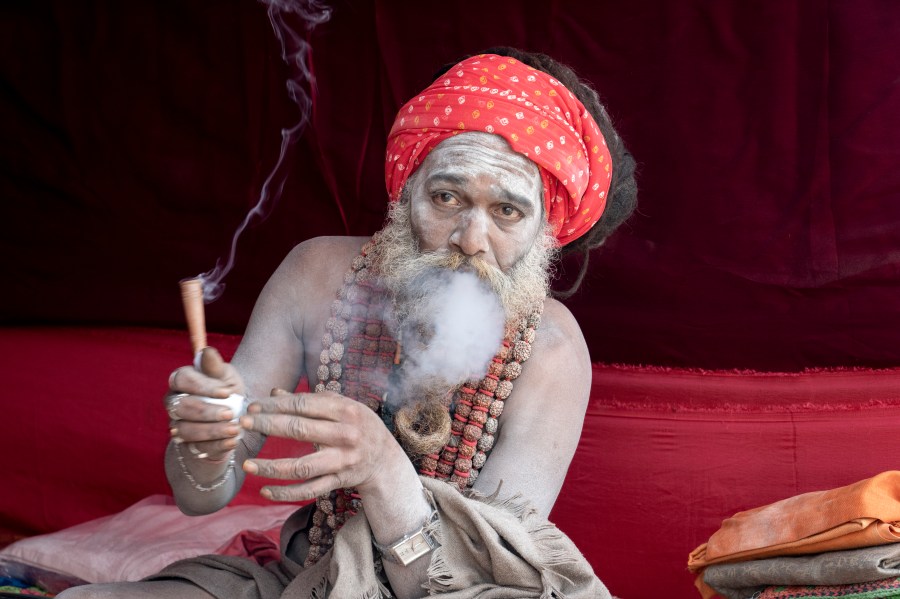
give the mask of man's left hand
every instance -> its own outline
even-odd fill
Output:
[[[349,398],[332,392],[291,394],[277,389],[271,397],[252,403],[240,422],[246,430],[313,443],[318,451],[296,458],[245,460],[243,467],[245,472],[263,477],[291,481],[302,481],[294,484],[267,486],[260,491],[263,496],[276,501],[302,501],[314,498],[335,489],[356,487],[362,492],[367,485],[375,485],[378,475],[387,471],[385,462],[392,456],[405,460],[402,450],[376,413],[364,405]]]

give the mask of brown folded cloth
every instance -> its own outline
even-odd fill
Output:
[[[737,514],[723,521],[722,526],[704,543],[691,552],[688,562],[689,571],[697,571],[711,564],[726,563],[784,555],[799,555],[880,545],[900,541],[900,471],[888,471],[850,485],[831,490],[806,493]],[[713,591],[702,582],[702,575],[696,581],[704,597],[712,597]]]

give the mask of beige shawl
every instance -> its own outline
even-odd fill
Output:
[[[422,477],[423,485],[432,496],[440,514],[433,531],[441,546],[432,553],[427,579],[423,586],[423,595],[440,595],[449,599],[592,598],[609,599],[610,595],[571,540],[527,504],[515,498],[507,500],[459,493],[452,485]],[[185,578],[221,598],[238,596],[248,599],[300,599],[329,597],[371,599],[391,596],[375,572],[371,533],[365,514],[361,512],[344,526],[336,536],[334,547],[313,567],[303,568],[287,556],[277,567],[263,568],[248,560],[219,556],[207,556],[174,564],[152,578]],[[286,530],[284,538],[297,531]]]

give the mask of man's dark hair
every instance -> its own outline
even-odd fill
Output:
[[[598,247],[636,210],[637,188],[635,178],[635,161],[613,126],[611,120],[596,91],[586,82],[582,81],[572,69],[544,54],[528,52],[509,47],[493,47],[485,50],[480,54],[493,54],[510,57],[550,75],[560,82],[578,98],[596,121],[606,141],[613,164],[613,173],[605,209],[600,219],[587,233],[560,249],[560,256],[578,253],[582,255],[580,270],[573,284],[566,291],[553,291],[554,297],[564,299],[573,295],[581,284],[587,271],[590,251]],[[455,63],[444,66],[433,78],[436,79],[448,71]]]

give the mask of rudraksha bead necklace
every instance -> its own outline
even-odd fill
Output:
[[[382,401],[388,379],[400,353],[400,347],[383,321],[390,304],[389,295],[377,285],[377,247],[381,233],[376,233],[362,248],[360,254],[354,259],[335,300],[326,327],[317,375],[316,392],[331,391],[356,399],[379,413],[387,426],[393,431],[393,416]],[[448,409],[452,411],[450,438],[440,452],[411,457],[421,475],[451,482],[461,490],[473,485],[495,442],[500,416],[513,388],[513,382],[521,373],[522,365],[529,357],[543,307],[542,303],[537,310],[511,327],[482,379],[467,381],[454,393]],[[335,532],[361,507],[361,499],[355,489],[339,489],[317,498],[309,535],[310,549],[304,565],[312,565],[332,546]]]

